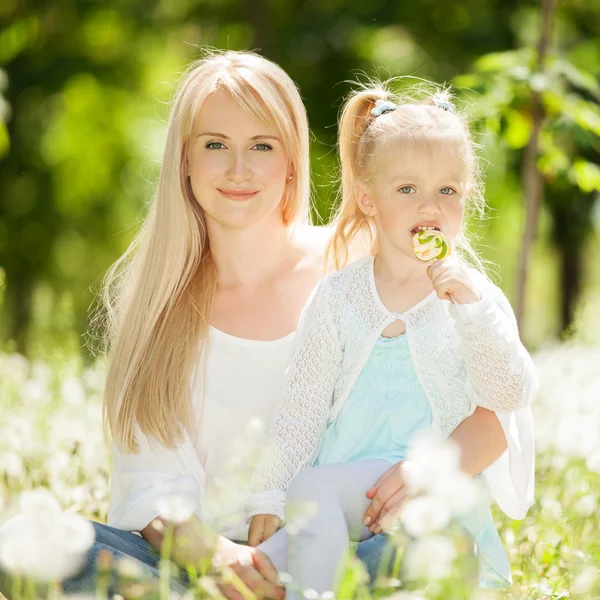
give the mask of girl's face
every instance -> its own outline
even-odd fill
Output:
[[[412,237],[419,227],[434,227],[443,232],[450,243],[455,239],[460,230],[463,218],[465,198],[467,191],[467,175],[465,167],[459,156],[460,147],[457,142],[444,139],[415,142],[403,140],[394,142],[371,159],[373,175],[368,184],[359,184],[358,201],[360,210],[375,219],[380,248],[391,247],[416,261],[412,248]]]
[[[200,110],[188,150],[188,170],[194,195],[204,210],[207,220],[229,229],[247,228],[277,211],[281,217],[283,196],[290,183],[289,178],[292,173],[287,154],[277,131],[248,115],[227,91],[219,90],[209,96]]]

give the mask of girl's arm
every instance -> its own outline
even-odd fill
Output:
[[[506,439],[501,425],[496,414],[484,408],[477,407],[473,414],[460,423],[450,436],[459,447],[461,452],[461,469],[471,477],[479,474],[493,463],[503,454],[507,447]],[[389,521],[393,522],[404,500],[403,490],[405,486],[402,461],[391,467],[366,494],[371,501],[363,517],[368,520],[369,529],[374,533],[380,533],[383,529],[381,522],[384,516]]]
[[[538,386],[535,368],[531,358],[520,339],[516,320],[510,304],[500,289],[482,278],[482,299],[474,304],[456,304],[448,307],[460,337],[459,350],[467,370],[466,390],[472,402],[477,405],[499,413],[508,413],[528,406],[537,392]]]
[[[458,425],[449,437],[457,443],[461,451],[460,468],[470,476],[478,475],[498,459],[507,448],[507,443],[503,429],[496,414],[491,411],[481,407],[477,407],[474,413]]]
[[[325,279],[316,289],[303,312],[298,328],[294,356],[286,374],[283,391],[274,409],[267,446],[262,453],[252,480],[253,494],[246,503],[246,514],[248,522],[257,514],[277,515],[283,522],[283,509],[286,491],[291,480],[298,472],[312,463],[329,415],[334,388],[339,372],[342,354],[329,295],[329,288]]]

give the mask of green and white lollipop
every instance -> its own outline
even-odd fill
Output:
[[[413,235],[412,242],[412,246],[415,256],[419,261],[426,262],[431,262],[435,260],[441,260],[450,255],[450,245],[442,232],[435,230],[420,230]]]

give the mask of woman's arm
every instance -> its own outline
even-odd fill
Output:
[[[277,571],[268,557],[263,553],[255,549],[235,543],[215,533],[205,526],[195,514],[190,519],[182,523],[171,524],[160,518],[156,519],[139,532],[159,553],[162,549],[168,527],[173,527],[171,559],[182,568],[192,565],[202,570],[210,568],[218,570],[223,567],[230,567],[245,586],[260,600],[282,600],[285,596],[285,589],[278,579]],[[234,584],[218,582],[221,593],[230,600],[242,600],[244,596]]]

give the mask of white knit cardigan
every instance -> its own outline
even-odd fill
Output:
[[[495,411],[504,430],[508,447],[503,456],[484,472],[492,495],[506,514],[513,518],[523,518],[533,500],[534,453],[532,416],[529,405],[538,388],[534,365],[520,339],[514,314],[508,301],[500,289],[475,270],[469,272],[482,297],[478,303],[459,305],[440,299],[434,292],[403,314],[392,313],[384,306],[376,290],[372,256],[357,261],[323,279],[313,293],[300,319],[294,356],[287,371],[283,391],[274,409],[270,431],[270,442],[263,452],[253,478],[253,494],[246,503],[246,519],[258,514],[275,514],[282,518],[286,492],[291,479],[301,470],[313,464],[319,452],[327,424],[333,422],[339,414],[382,331],[398,318],[405,322],[407,339],[416,373],[431,406],[434,431],[444,439],[479,406]]]

